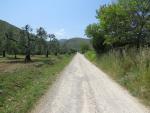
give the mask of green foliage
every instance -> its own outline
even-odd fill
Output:
[[[59,41],[55,38],[53,38],[49,43],[50,52],[53,54],[57,55],[60,51],[60,46]]]
[[[96,60],[97,56],[98,55],[94,52],[96,51],[87,51],[85,54],[85,55],[90,61],[94,62]]]
[[[47,42],[46,41],[47,37],[47,33],[44,28],[40,27],[41,28],[38,28],[36,32],[37,32],[36,37],[37,35],[37,39],[35,44],[36,46],[35,45],[36,49],[35,47],[37,54],[45,54],[45,53],[47,49]],[[35,54],[36,54],[36,53],[35,52]]]
[[[81,43],[80,46],[80,51],[83,53],[87,52],[89,49],[90,51],[90,49],[89,45],[85,43]]]
[[[128,38],[128,34],[127,30],[128,31],[130,27],[130,20],[128,14],[129,13],[125,11],[127,10],[125,9],[120,5],[116,4],[112,4],[114,5],[105,6],[101,8],[101,9],[97,11],[97,17],[100,21],[100,24],[101,30],[102,28],[104,32],[105,30],[105,44],[112,45],[117,43],[121,43],[127,40],[126,38]]]
[[[29,61],[31,60],[30,57],[31,54],[37,54],[41,55],[42,54],[46,54],[46,57],[48,57],[49,52],[53,54],[57,54],[60,53],[60,49],[59,42],[53,34],[47,35],[47,33],[44,28],[40,27],[41,28],[37,29],[37,34],[32,33],[32,29],[29,24],[25,26],[21,29],[18,28],[6,22],[0,20],[0,54],[3,54],[3,56],[6,56],[5,53],[10,54],[14,54],[16,58],[17,53],[18,54],[25,54],[25,61]]]
[[[99,46],[103,46],[102,47],[105,45],[109,46],[109,48],[115,48],[129,46],[135,46],[138,48],[141,46],[149,46],[150,44],[150,36],[149,38],[150,30],[150,5],[149,0],[120,0],[114,4],[106,5],[102,6],[101,8],[97,10],[97,14],[96,18],[100,21],[99,22],[98,24],[91,24],[87,27],[85,32],[87,36],[93,39],[98,37],[99,36],[103,40],[103,43],[101,43],[102,41],[99,41]],[[93,44],[94,47],[94,45],[97,41],[96,40]],[[102,35],[103,33],[103,37]]]
[[[86,37],[92,38],[96,37],[100,35],[100,29],[101,31],[99,24],[93,23],[95,24],[92,24],[88,25],[85,31],[85,34],[88,36]]]
[[[6,56],[12,54],[15,56],[18,54],[24,54],[27,56],[27,52],[29,54],[28,56],[33,55],[46,55],[47,58],[48,56],[48,54],[53,54],[58,55],[56,54],[74,53],[81,50],[80,45],[80,43],[86,43],[91,49],[91,44],[89,39],[77,38],[70,39],[66,40],[57,40],[54,34],[48,34],[43,27],[39,27],[36,31],[36,35],[32,32],[32,28],[28,25],[27,25],[21,29],[18,28],[6,22],[0,20],[0,55],[6,53]],[[6,36],[7,33],[7,38]]]
[[[17,36],[18,32],[19,34],[19,29],[16,27],[12,25],[11,25],[8,23],[4,21],[0,20],[0,53],[1,55],[3,51],[8,51],[9,53],[13,53],[14,49],[16,50],[16,43],[11,43],[13,42],[7,39],[5,34],[7,33],[9,36],[10,37],[15,38],[16,40]],[[13,48],[10,47],[14,46],[13,47]]]
[[[93,39],[91,40],[92,42],[93,47],[97,53],[99,53],[103,52],[106,48],[106,46],[104,44],[104,34],[101,29],[99,25],[97,24],[91,24],[88,26],[87,27],[85,31],[85,33],[89,38]]]
[[[73,39],[64,40],[66,39],[58,41],[60,42],[60,44],[62,52],[70,52],[68,53],[72,52],[73,52],[73,53],[81,50],[81,44],[83,43],[87,44],[91,49],[91,44],[90,39],[78,38],[71,38]]]
[[[40,38],[47,39],[47,32],[43,29],[45,28],[39,27],[41,28],[37,29],[37,36]]]

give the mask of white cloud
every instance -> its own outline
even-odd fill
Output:
[[[60,29],[54,33],[56,36],[56,38],[61,39],[65,39],[69,37],[67,35],[64,28],[62,28]]]

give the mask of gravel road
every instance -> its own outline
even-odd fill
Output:
[[[139,103],[139,101],[135,98],[130,95],[125,89],[120,86],[99,69],[91,63],[82,55],[78,53],[77,53],[71,62],[65,69],[61,74],[61,75],[58,79],[54,84],[42,98],[38,103],[36,107],[30,112],[33,113],[150,113],[150,111],[146,107]]]

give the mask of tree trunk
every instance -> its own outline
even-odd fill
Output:
[[[6,57],[6,53],[4,49],[3,52],[3,57]]]
[[[140,41],[141,37],[141,33],[139,33],[137,40],[137,50],[140,48],[141,44],[141,39]]]
[[[55,52],[55,56],[59,55],[57,54],[59,53]]]
[[[25,62],[25,63],[30,62],[31,62],[31,57],[29,56],[31,56],[29,47],[26,51]]]
[[[30,55],[26,55],[25,58],[25,63],[30,62],[31,62],[31,58]]]
[[[30,34],[28,32],[28,38],[26,50],[25,63],[30,62],[31,62],[31,58],[30,45]]]
[[[46,56],[48,59],[49,52],[48,54],[48,49],[46,52]]]
[[[17,59],[17,56],[15,50],[14,53],[14,58]]]
[[[139,49],[141,47],[143,39],[142,35],[143,33],[143,31],[142,31],[144,27],[145,23],[145,22],[142,21],[141,24],[138,34],[137,39],[137,49]],[[143,17],[143,16],[142,15],[142,17]]]

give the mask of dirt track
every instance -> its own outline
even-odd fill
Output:
[[[105,74],[91,63],[82,55],[78,53],[73,59],[72,61],[61,74],[60,78],[57,81],[53,86],[39,102],[38,104],[32,112],[33,113],[150,113],[150,111],[148,110],[133,97],[125,90],[112,80]]]

